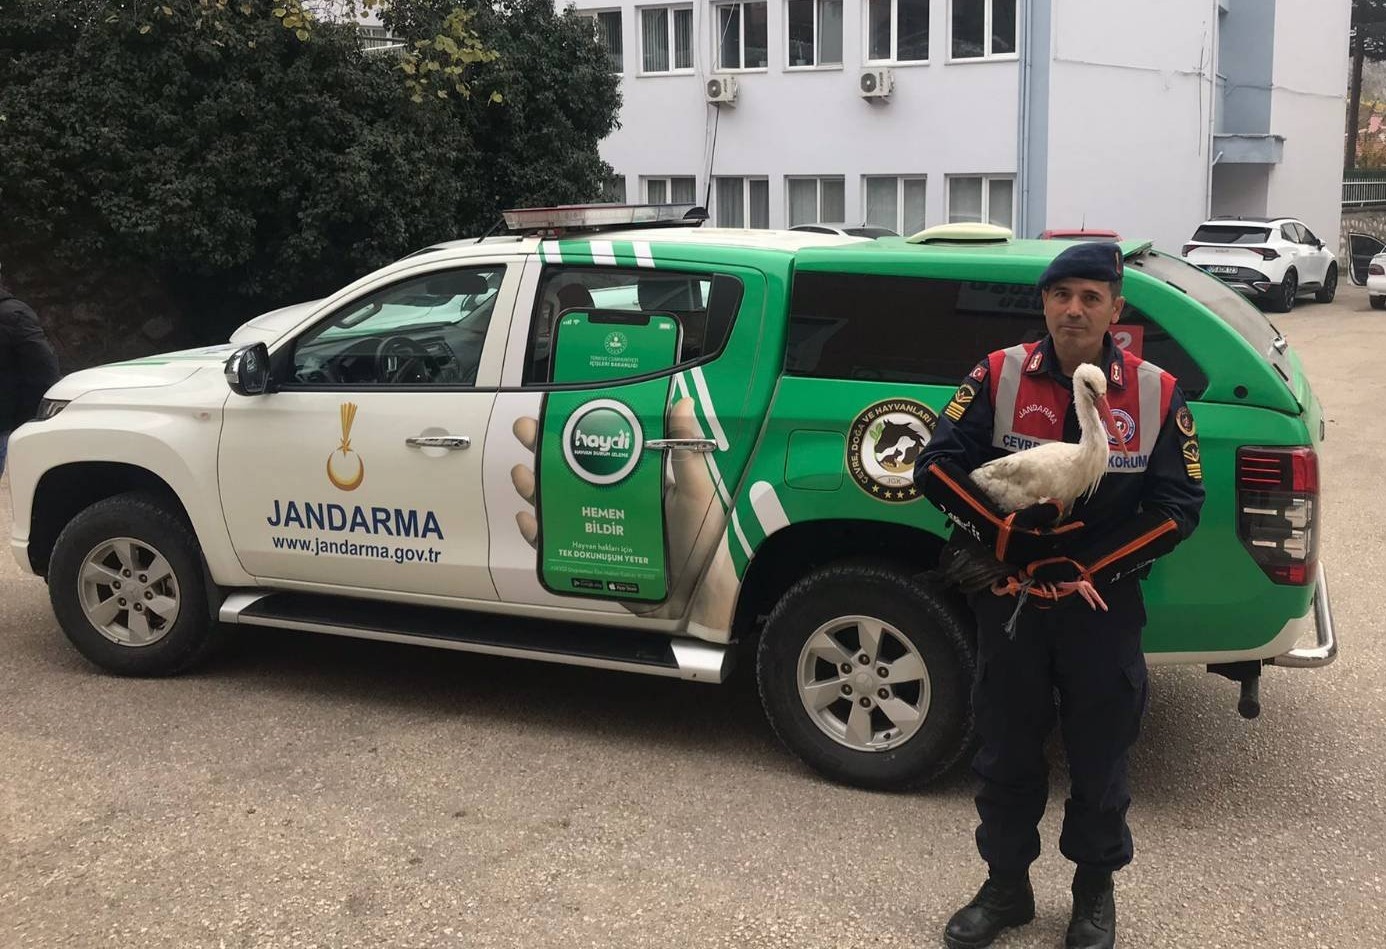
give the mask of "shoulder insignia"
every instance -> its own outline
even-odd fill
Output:
[[[983,362],[978,364],[969,375],[970,378],[978,382],[985,382],[988,372],[988,368],[987,363]]]
[[[955,423],[961,419],[974,400],[978,390],[971,381],[962,384],[957,390],[945,408],[944,416]]]
[[[1193,417],[1187,406],[1180,406],[1176,412],[1175,419],[1176,426],[1183,435],[1192,438],[1196,433],[1196,429]]]
[[[1182,450],[1187,476],[1193,481],[1202,482],[1201,457],[1199,445],[1196,438],[1190,437],[1182,443]]]

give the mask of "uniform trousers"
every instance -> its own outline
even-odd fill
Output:
[[[1048,769],[1044,744],[1058,719],[1072,779],[1059,846],[1065,857],[1084,867],[1114,871],[1132,860],[1133,844],[1126,817],[1130,801],[1127,753],[1137,739],[1148,696],[1147,670],[1140,642],[1145,613],[1137,580],[1133,577],[1100,589],[1110,612],[1094,611],[1076,594],[1044,610],[1029,601],[1019,615],[1013,639],[1003,628],[1016,607],[1016,598],[983,593],[971,599],[978,620],[979,658],[973,692],[973,707],[980,746],[972,765],[982,784],[975,799],[980,821],[975,837],[980,854],[995,874],[1023,873],[1040,854],[1039,824],[1048,799]]]

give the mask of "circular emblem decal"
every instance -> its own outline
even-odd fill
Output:
[[[856,483],[871,496],[888,502],[905,502],[916,500],[920,495],[913,481],[914,465],[923,449],[929,442],[937,422],[937,415],[926,406],[912,400],[894,399],[873,404],[859,414],[850,427],[847,448],[847,467]]]
[[[614,331],[606,335],[604,342],[605,351],[610,355],[615,356],[621,355],[628,347],[628,339],[626,335],[619,331]]]
[[[608,398],[586,403],[573,412],[564,427],[563,436],[564,457],[574,473],[590,484],[609,485],[618,483],[630,474],[638,464],[643,446],[643,432],[638,420],[632,411],[622,403]]]
[[[1182,434],[1188,437],[1194,436],[1195,432],[1195,424],[1191,413],[1187,406],[1181,406],[1176,413],[1175,419],[1177,427]]]
[[[1126,411],[1119,408],[1114,408],[1110,411],[1116,422],[1122,445],[1131,442],[1135,435],[1136,428],[1134,418]],[[1117,439],[1109,432],[1108,444],[1117,444]]]

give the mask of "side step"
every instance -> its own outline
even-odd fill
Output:
[[[732,648],[695,639],[562,622],[546,621],[468,611],[293,592],[242,591],[230,594],[220,606],[219,619],[225,623],[295,630],[633,672],[711,683],[722,683],[731,671]]]

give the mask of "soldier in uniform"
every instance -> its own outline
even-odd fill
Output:
[[[978,663],[972,698],[980,747],[972,766],[979,777],[977,846],[990,874],[977,895],[948,922],[944,942],[952,949],[987,947],[1003,929],[1030,922],[1035,910],[1028,869],[1041,850],[1038,826],[1049,794],[1044,744],[1058,717],[1072,778],[1059,848],[1076,866],[1067,949],[1096,949],[1115,945],[1114,872],[1130,862],[1134,848],[1125,817],[1130,802],[1126,754],[1136,740],[1147,699],[1147,672],[1140,640],[1145,618],[1139,582],[1154,559],[1168,552],[1196,528],[1204,496],[1194,421],[1173,376],[1117,347],[1107,329],[1121,317],[1123,257],[1115,243],[1080,243],[1058,254],[1039,281],[1048,335],[1039,341],[991,353],[963,381],[916,466],[914,478],[925,495],[961,528],[999,554],[1018,580],[969,597],[978,624]],[[1093,496],[1077,500],[1062,530],[1055,530],[1053,505],[1003,515],[967,475],[985,461],[1047,441],[1079,441],[1071,375],[1084,362],[1103,368],[1114,415],[1126,453],[1112,452],[1108,471]],[[1053,594],[1088,580],[1099,595],[1092,607],[1079,596]]]

